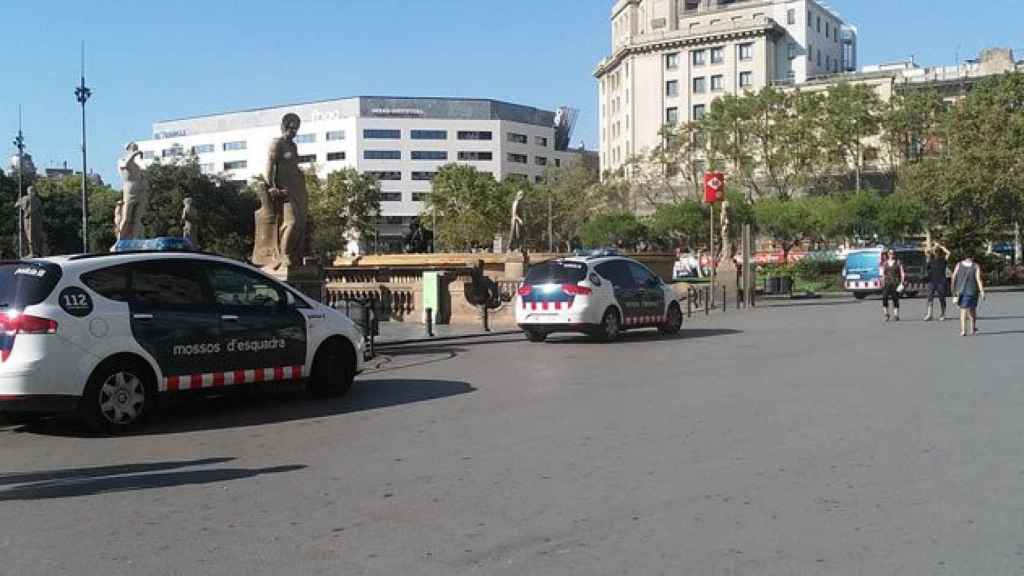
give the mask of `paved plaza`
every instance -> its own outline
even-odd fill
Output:
[[[954,322],[923,324],[923,301],[906,301],[904,322],[884,325],[878,303],[841,298],[764,306],[753,312],[695,317],[678,338],[639,332],[609,346],[566,335],[539,346],[509,335],[388,349],[345,399],[317,403],[295,394],[205,400],[171,407],[143,434],[119,438],[89,437],[66,419],[0,429],[0,574],[83,574],[606,575],[904,575],[1024,574],[1024,294],[1002,293],[982,305],[979,337],[962,339]]]

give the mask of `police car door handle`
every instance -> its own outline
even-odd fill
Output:
[[[143,313],[138,313],[133,315],[134,320],[150,320],[154,319],[154,315],[153,314]]]
[[[236,315],[222,315],[221,318],[223,321],[230,322],[237,322],[240,318]]]

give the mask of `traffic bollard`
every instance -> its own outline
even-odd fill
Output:
[[[721,288],[722,296],[722,308],[723,312],[727,310],[728,299],[727,296],[727,291],[726,286],[723,285]]]
[[[485,304],[483,307],[483,328],[484,332],[490,332],[489,319],[489,307]]]
[[[426,308],[426,329],[427,337],[432,338],[434,337],[433,322],[433,310],[430,308]]]
[[[706,316],[710,314],[711,300],[710,295],[711,291],[712,291],[710,287],[705,287],[704,301],[705,313]]]

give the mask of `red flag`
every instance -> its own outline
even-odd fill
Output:
[[[705,202],[709,204],[713,204],[721,201],[725,199],[725,175],[720,172],[706,172],[704,177],[705,193]]]

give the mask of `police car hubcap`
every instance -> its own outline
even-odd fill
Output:
[[[132,373],[118,372],[107,379],[100,389],[99,400],[101,412],[107,420],[115,424],[128,423],[136,419],[141,412],[145,401],[145,394],[141,380]]]

